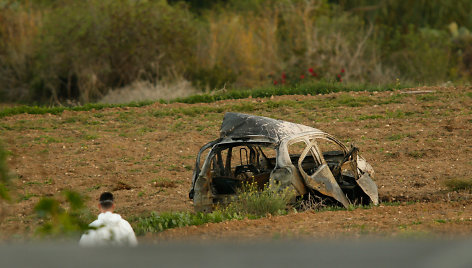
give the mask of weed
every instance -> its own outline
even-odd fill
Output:
[[[148,160],[152,158],[152,156],[150,153],[146,155],[141,158],[142,161]]]
[[[468,178],[470,179],[449,179],[444,182],[445,186],[449,188],[449,190],[454,191],[459,191],[463,190],[467,191],[472,192],[472,178]]]
[[[181,170],[180,167],[174,164],[172,164],[168,166],[167,169],[169,171],[179,171]]]
[[[56,138],[45,135],[41,135],[41,136],[34,138],[34,140],[35,142],[41,144],[39,143],[47,144],[63,142],[61,140]]]
[[[142,134],[142,135],[146,133],[149,133],[154,131],[154,129],[146,127],[141,127],[143,128],[138,129],[138,133]]]
[[[385,118],[381,115],[377,115],[373,114],[375,115],[363,115],[358,117],[358,120],[364,120],[377,119],[381,119]]]
[[[177,187],[177,182],[171,180],[166,178],[159,178],[151,181],[152,185],[156,187],[168,188]]]
[[[34,181],[28,181],[30,182],[27,182],[24,184],[29,186],[30,185],[40,185],[43,183]]]
[[[99,125],[102,123],[99,121],[86,121],[86,125]]]
[[[231,215],[218,210],[211,213],[203,213],[181,212],[164,212],[157,214],[156,212],[152,212],[150,216],[146,217],[140,217],[133,219],[128,219],[132,222],[135,222],[134,229],[137,235],[142,235],[148,232],[160,232],[167,229],[195,225],[201,225],[207,223],[218,223],[226,220],[235,219],[241,219],[244,217],[237,215]]]
[[[424,153],[420,151],[411,151],[407,153],[410,157],[412,157],[416,159],[422,158],[424,155]]]
[[[189,165],[183,165],[184,168],[188,171],[192,170],[193,168],[193,166]]]
[[[391,141],[395,141],[403,139],[405,137],[407,137],[403,134],[394,134],[388,137],[386,138]]]
[[[133,169],[129,170],[130,173],[141,173],[142,171],[142,169],[138,168]]]
[[[11,175],[8,168],[7,163],[7,158],[9,154],[9,153],[3,146],[3,144],[0,140],[0,199],[9,200],[10,198],[8,192],[7,186],[6,186],[11,178]]]
[[[87,192],[89,192],[100,189],[102,185],[93,185],[95,186],[90,186],[92,187],[87,188]]]
[[[98,135],[94,134],[85,134],[81,136],[83,137],[82,138],[86,140],[96,140],[98,137]]]
[[[430,94],[421,95],[417,95],[416,98],[419,101],[423,101],[425,102],[430,101],[434,101],[439,99],[439,96],[435,95],[430,93]]]
[[[408,227],[408,225],[406,224],[401,224],[397,227],[400,229],[407,229]]]
[[[343,94],[337,98],[333,101],[336,105],[337,106],[359,107],[369,104],[370,104],[374,102],[372,98],[362,96],[356,97],[351,96],[347,94]]]
[[[102,113],[94,113],[93,116],[97,118],[103,118],[105,115]]]
[[[381,205],[386,206],[399,206],[403,205],[403,203],[398,201],[388,202],[390,201],[388,201],[381,202]]]
[[[262,217],[268,214],[275,215],[282,215],[287,213],[288,204],[294,196],[292,189],[288,187],[281,191],[278,190],[277,187],[272,187],[269,185],[264,185],[261,191],[256,183],[246,183],[238,190],[237,195],[229,204],[225,209],[229,214],[239,213],[257,218]]]
[[[441,219],[435,219],[434,222],[439,223],[447,223],[447,220]]]
[[[38,195],[30,193],[29,192],[25,190],[24,195],[20,196],[18,200],[18,202],[25,201],[29,200],[31,197],[35,197]]]

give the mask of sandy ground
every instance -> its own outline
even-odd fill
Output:
[[[189,211],[193,208],[188,196],[195,154],[203,144],[216,138],[225,111],[237,111],[276,118],[316,127],[337,137],[348,144],[354,142],[361,150],[360,154],[374,167],[380,198],[385,204],[375,208],[338,211],[307,212],[253,220],[236,221],[170,230],[156,235],[149,235],[141,239],[240,238],[316,237],[426,235],[472,235],[471,194],[467,191],[452,191],[445,186],[445,182],[452,179],[472,179],[472,87],[429,87],[412,90],[430,90],[435,92],[423,94],[403,94],[407,91],[337,93],[313,96],[284,96],[259,99],[253,98],[205,104],[156,104],[139,108],[119,108],[85,112],[65,112],[60,115],[17,115],[0,119],[0,138],[10,152],[8,164],[16,177],[13,181],[13,202],[1,204],[0,234],[5,237],[30,237],[40,222],[32,210],[42,196],[60,197],[63,190],[72,189],[88,197],[87,204],[95,214],[98,195],[104,191],[114,191],[119,212],[127,218],[148,214],[152,211]]]

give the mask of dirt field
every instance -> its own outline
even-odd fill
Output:
[[[152,211],[181,211],[192,210],[192,204],[188,198],[188,193],[195,155],[201,145],[216,138],[225,111],[236,111],[271,117],[313,126],[331,134],[348,143],[354,142],[360,149],[360,153],[375,169],[375,181],[378,185],[380,198],[385,203],[371,209],[294,213],[285,216],[229,222],[169,230],[156,235],[146,235],[142,240],[179,239],[249,239],[255,237],[269,239],[301,237],[424,236],[472,235],[472,194],[467,191],[451,191],[443,184],[450,179],[472,179],[472,87],[427,87],[412,90],[430,90],[435,92],[409,95],[408,91],[339,93],[313,96],[284,96],[261,99],[249,99],[219,102],[210,104],[156,104],[140,108],[117,108],[86,112],[65,112],[60,115],[18,115],[0,119],[0,138],[11,153],[8,164],[17,177],[14,181],[14,202],[2,205],[0,229],[1,236],[12,238],[31,237],[39,221],[33,213],[33,207],[42,196],[60,196],[61,190],[72,189],[88,197],[87,206],[95,208],[99,193],[112,190],[116,195],[118,210],[125,218],[148,214]]]

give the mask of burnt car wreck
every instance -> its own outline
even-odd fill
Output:
[[[331,135],[311,127],[265,117],[236,113],[226,113],[221,126],[219,138],[204,145],[200,150],[197,155],[189,197],[193,200],[196,211],[211,211],[214,205],[221,202],[226,202],[230,197],[235,195],[238,188],[245,182],[254,182],[260,185],[276,185],[281,188],[291,187],[299,198],[310,194],[346,207],[350,204],[378,204],[378,193],[376,184],[372,180],[374,173],[373,168],[358,154],[358,150],[355,146],[348,147]],[[202,158],[207,151],[206,159]]]

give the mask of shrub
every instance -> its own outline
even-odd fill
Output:
[[[294,198],[294,193],[292,189],[288,187],[280,191],[277,186],[264,185],[261,191],[256,183],[246,183],[238,191],[237,195],[225,209],[228,214],[239,214],[246,215],[250,217],[262,217],[268,214],[275,215],[281,215],[286,214],[289,203]]]
[[[463,190],[467,191],[472,192],[472,179],[449,179],[444,182],[445,186],[446,186],[452,191],[459,191]]]
[[[393,52],[388,60],[397,68],[404,78],[410,81],[415,81],[423,83],[432,83],[445,81],[452,76],[451,69],[458,64],[452,54],[452,40],[446,31],[425,28],[417,31],[411,25],[410,30],[407,34],[396,37],[402,48]]]
[[[35,231],[41,236],[58,237],[77,236],[79,235],[89,228],[88,225],[92,218],[90,212],[84,207],[83,198],[80,194],[72,191],[65,191],[63,194],[67,203],[68,203],[69,209],[68,210],[63,208],[58,200],[53,198],[42,198],[35,207],[35,211],[39,217],[44,219],[43,224]]]
[[[183,8],[169,6],[165,1],[89,0],[88,1],[70,2],[51,10],[44,19],[38,51],[38,79],[34,84],[36,97],[51,97],[57,100],[61,98],[78,98],[83,102],[93,101],[106,92],[108,88],[124,86],[136,80],[156,80],[174,73],[183,73],[185,69],[193,64],[194,29],[190,14]]]

